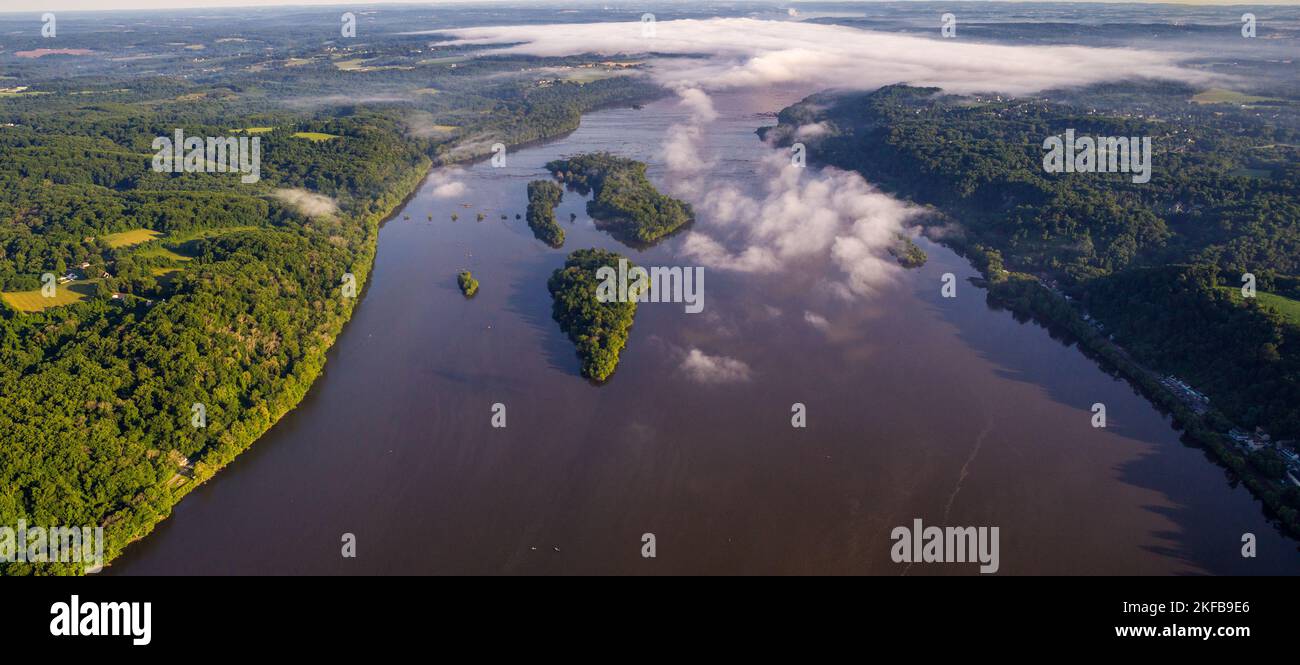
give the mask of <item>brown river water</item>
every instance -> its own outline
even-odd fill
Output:
[[[642,304],[617,373],[602,387],[580,378],[574,348],[551,318],[546,279],[572,249],[595,246],[618,250],[642,265],[691,265],[677,238],[645,251],[629,250],[593,227],[579,194],[567,193],[556,214],[569,237],[562,251],[536,241],[522,219],[527,181],[544,176],[543,163],[578,151],[609,150],[648,161],[652,181],[664,177],[658,154],[665,133],[687,113],[670,98],[635,109],[595,111],[570,136],[509,154],[507,168],[476,162],[451,177],[465,189],[448,197],[444,179],[433,176],[382,230],[372,280],[318,381],[302,404],[214,479],[191,493],[157,529],[111,564],[112,574],[976,574],[975,564],[900,564],[890,561],[890,531],[920,518],[927,525],[1000,527],[1000,574],[1292,574],[1300,572],[1300,550],[1267,521],[1258,502],[1200,450],[1183,444],[1168,417],[1069,343],[988,304],[968,263],[943,247],[922,241],[930,260],[868,300],[832,303],[813,289],[825,266],[807,264],[773,276],[706,270],[705,313],[687,315],[680,304]],[[743,184],[766,149],[753,130],[809,90],[717,95],[718,116],[702,139],[719,158],[714,174]],[[680,366],[688,348],[746,363],[748,379],[702,384]],[[468,302],[457,290],[455,273],[471,268],[482,290]],[[1109,427],[1094,430],[1089,409],[1095,401],[1107,404]],[[959,277],[958,298],[940,297],[940,278],[947,271]],[[1258,537],[1258,557],[1241,557],[1241,536],[1249,531]],[[808,427],[791,428],[791,404],[807,405]],[[494,403],[506,405],[507,428],[491,427]],[[657,557],[641,557],[644,533],[656,534]],[[344,533],[356,535],[356,558],[340,556]],[[803,313],[823,313],[827,326],[809,325]]]

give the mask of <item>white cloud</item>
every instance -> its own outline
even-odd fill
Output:
[[[697,382],[713,384],[742,382],[750,380],[752,372],[748,365],[741,361],[723,356],[711,356],[704,353],[699,348],[692,348],[686,355],[679,367],[688,377]]]
[[[302,188],[283,188],[273,191],[272,196],[297,210],[301,214],[308,217],[331,217],[338,213],[338,208],[334,199]]]
[[[844,26],[743,18],[717,18],[657,21],[654,38],[642,37],[640,22],[499,26],[432,31],[449,35],[468,45],[503,45],[492,52],[553,56],[592,53],[608,55],[642,53],[708,56],[697,58],[664,58],[653,62],[654,77],[673,88],[697,87],[709,90],[786,83],[799,83],[838,88],[871,89],[898,82],[941,87],[953,93],[987,92],[1029,93],[1053,87],[1082,85],[1134,77],[1166,78],[1198,83],[1211,81],[1211,74],[1179,66],[1177,54],[1121,48],[992,45],[922,36],[862,30]]]
[[[829,331],[830,323],[824,316],[813,312],[805,310],[804,315],[804,320],[815,328],[823,332]]]
[[[831,130],[826,122],[819,122],[805,125],[798,127],[793,136],[797,140],[804,140],[821,137]]]
[[[462,175],[463,171],[458,168],[436,170],[429,175],[430,182],[433,186],[432,197],[438,199],[444,199],[458,197],[467,191],[466,185],[456,179]]]
[[[700,154],[703,136],[718,115],[707,91],[795,82],[816,87],[871,89],[898,82],[938,86],[955,93],[983,92],[1028,93],[1048,88],[1138,77],[1157,77],[1204,83],[1211,75],[1179,66],[1179,56],[1171,53],[1109,48],[994,45],[808,23],[740,18],[658,21],[654,38],[642,37],[640,22],[480,27],[438,31],[469,45],[487,45],[490,51],[548,56],[596,53],[608,55],[650,52],[694,57],[651,59],[652,76],[677,92],[689,119],[670,127],[661,152],[672,193],[693,203],[698,223],[681,241],[682,253],[714,268],[751,273],[779,272],[797,261],[823,260],[839,272],[826,286],[831,294],[850,297],[870,295],[900,272],[885,252],[918,209],[882,193],[854,173],[791,167],[787,153],[775,150],[760,164],[764,192],[757,194],[710,178],[710,156]],[[798,128],[797,139],[820,136],[827,128],[815,124]]]
[[[855,173],[828,168],[820,171],[793,167],[785,152],[774,150],[758,164],[764,191],[758,195],[749,194],[732,184],[686,179],[684,189],[694,190],[691,199],[700,222],[682,241],[682,254],[716,269],[750,273],[778,272],[799,261],[826,258],[839,274],[831,288],[835,292],[869,296],[901,271],[886,252],[906,223],[921,212],[918,208],[879,191]]]

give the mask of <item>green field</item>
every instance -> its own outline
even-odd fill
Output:
[[[111,248],[116,249],[144,243],[154,240],[161,236],[159,232],[147,229],[134,229],[134,230],[106,235],[104,238]]]
[[[143,247],[134,253],[134,256],[138,256],[144,258],[161,257],[175,261],[189,261],[193,258],[178,253],[172,249],[160,243]]]
[[[172,234],[167,237],[167,242],[174,247],[178,244],[198,239],[217,237],[226,234],[257,229],[262,227],[250,226],[231,226],[229,227],[221,227],[198,229],[190,231]]]
[[[624,70],[589,68],[580,68],[567,73],[562,76],[564,80],[582,83],[587,83],[610,78],[627,75],[632,72]]]
[[[150,271],[152,276],[157,278],[158,283],[166,288],[170,288],[176,277],[182,273],[181,269],[177,268],[155,268]]]
[[[94,283],[98,280],[83,280],[58,285],[54,297],[50,298],[44,297],[40,290],[17,292],[6,292],[0,295],[6,304],[17,311],[30,313],[82,301],[94,293]]]
[[[1279,295],[1257,291],[1256,299],[1260,305],[1274,310],[1289,322],[1295,325],[1300,325],[1300,301],[1295,300]],[[1242,299],[1240,287],[1228,287],[1222,286],[1218,288],[1226,290],[1232,296],[1234,301],[1240,302]]]
[[[144,258],[155,258],[159,257],[176,262],[185,262],[192,261],[193,257],[183,253],[185,244],[195,240],[216,237],[231,233],[253,230],[261,227],[249,226],[235,226],[200,229],[171,234],[141,247],[133,252],[133,256]],[[180,268],[160,268],[155,270],[176,271]]]
[[[362,58],[352,58],[354,59],[337,60],[333,62],[334,66],[340,70],[345,71],[356,71],[362,69],[363,65],[367,60]]]
[[[292,135],[293,137],[306,139],[315,142],[321,142],[339,137],[337,135],[315,132],[297,132]]]
[[[444,57],[424,59],[417,62],[420,65],[441,65],[456,64],[470,60],[470,57],[466,56],[446,56]]]
[[[192,257],[179,253],[180,245],[198,239],[216,237],[225,234],[261,228],[252,226],[236,226],[203,229],[167,236],[165,244],[160,240],[162,233],[146,229],[140,229],[107,235],[103,237],[114,249],[147,243],[151,243],[134,251],[134,255],[142,257],[162,257],[179,262],[191,261]],[[7,292],[0,294],[5,304],[20,312],[38,312],[55,307],[82,301],[94,294],[97,279],[76,281],[57,285],[55,298],[45,298],[39,290],[16,292]],[[176,267],[160,267],[152,270],[152,274],[164,282],[172,281],[182,270]]]
[[[1242,104],[1283,101],[1279,99],[1249,95],[1243,93],[1222,89],[1210,89],[1192,96],[1191,101],[1200,104],[1216,104],[1221,103]]]

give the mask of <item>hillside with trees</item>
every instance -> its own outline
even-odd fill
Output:
[[[6,303],[0,311],[0,524],[101,525],[109,560],[171,513],[174,504],[243,451],[301,400],[324,367],[326,353],[350,316],[369,276],[381,221],[415,190],[429,167],[483,155],[494,141],[512,145],[572,132],[584,111],[610,104],[631,104],[663,93],[636,76],[540,86],[523,71],[536,58],[465,60],[463,67],[417,62],[408,43],[369,42],[364,58],[399,57],[404,69],[350,70],[298,25],[274,25],[264,49],[217,42],[199,66],[191,53],[164,54],[138,63],[129,57],[111,67],[76,67],[66,57],[20,61],[8,72],[33,92],[0,96],[0,285]],[[260,182],[244,184],[235,173],[155,173],[152,140],[180,129],[188,136],[257,136],[261,147]],[[0,563],[0,574],[80,573],[80,565]],[[94,43],[106,55],[169,49],[144,37],[144,44]],[[43,299],[38,291],[47,272],[59,277],[58,298]],[[282,67],[288,48],[307,63]],[[427,47],[428,39],[398,36],[391,39]],[[29,310],[9,306],[10,296],[36,305]],[[456,94],[412,94],[430,86]],[[567,67],[579,59],[559,59],[555,67]]]
[[[1300,105],[1284,100],[1266,101],[1270,115],[1239,105],[1194,103],[1198,91],[1180,83],[1144,82],[1047,93],[1031,98],[947,95],[938,89],[893,85],[868,93],[821,93],[781,111],[778,125],[758,130],[765,139],[782,146],[804,141],[811,161],[856,171],[895,194],[935,208],[928,222],[941,240],[969,258],[986,276],[991,301],[1068,330],[1092,354],[1120,370],[1158,404],[1174,412],[1188,433],[1236,472],[1293,533],[1300,533],[1300,492],[1283,479],[1284,464],[1273,446],[1249,451],[1240,444],[1242,432],[1264,432],[1282,447],[1293,447],[1300,432],[1300,210]],[[1152,177],[1148,183],[1133,182],[1130,173],[1047,173],[1043,167],[1044,141],[1069,129],[1086,136],[1152,137]],[[1195,405],[1168,389],[1160,377],[1177,377],[1209,400]],[[1247,274],[1256,280],[1256,297],[1239,294]]]
[[[1204,275],[1219,275],[1220,284],[1239,286],[1244,272],[1258,276],[1262,291],[1291,288],[1300,269],[1300,148],[1300,134],[1287,123],[1270,124],[1246,113],[1219,110],[1217,116],[1188,101],[1197,91],[1177,83],[1142,83],[1018,99],[954,96],[935,88],[889,86],[870,93],[822,93],[781,111],[778,125],[760,131],[767,139],[789,146],[800,127],[816,124],[823,131],[806,141],[811,160],[856,171],[900,195],[936,207],[960,225],[943,239],[968,255],[989,275],[988,265],[1038,276],[1082,302],[1141,362],[1199,385],[1234,422],[1253,427],[1258,425],[1283,438],[1299,438],[1300,349],[1289,321],[1216,292]],[[1149,183],[1133,183],[1129,173],[1045,173],[1043,140],[1071,128],[1083,136],[1153,136],[1153,174]],[[1135,94],[1141,95],[1147,111],[1139,114],[1118,109]],[[1091,112],[1072,103],[1082,99],[1111,110]],[[1296,115],[1300,106],[1278,107]]]

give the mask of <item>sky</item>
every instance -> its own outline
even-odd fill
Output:
[[[30,12],[129,9],[159,10],[216,7],[248,6],[265,7],[281,5],[341,5],[356,6],[382,4],[421,4],[435,7],[460,4],[478,4],[483,0],[350,0],[318,0],[304,1],[268,0],[4,0],[0,12]],[[1158,2],[1164,4],[1206,5],[1300,5],[1300,0],[1271,0],[1263,3],[1238,0],[1095,0],[1105,2],[1120,2],[1129,3]],[[504,4],[532,4],[525,0],[492,0]],[[604,4],[628,5],[636,3],[625,0],[606,0]],[[774,0],[773,4],[791,5],[798,6],[800,0],[779,3]],[[1074,2],[1079,0],[1032,0],[1040,2]],[[647,0],[639,4],[661,4],[655,0]],[[838,0],[815,0],[819,2],[834,2]]]

